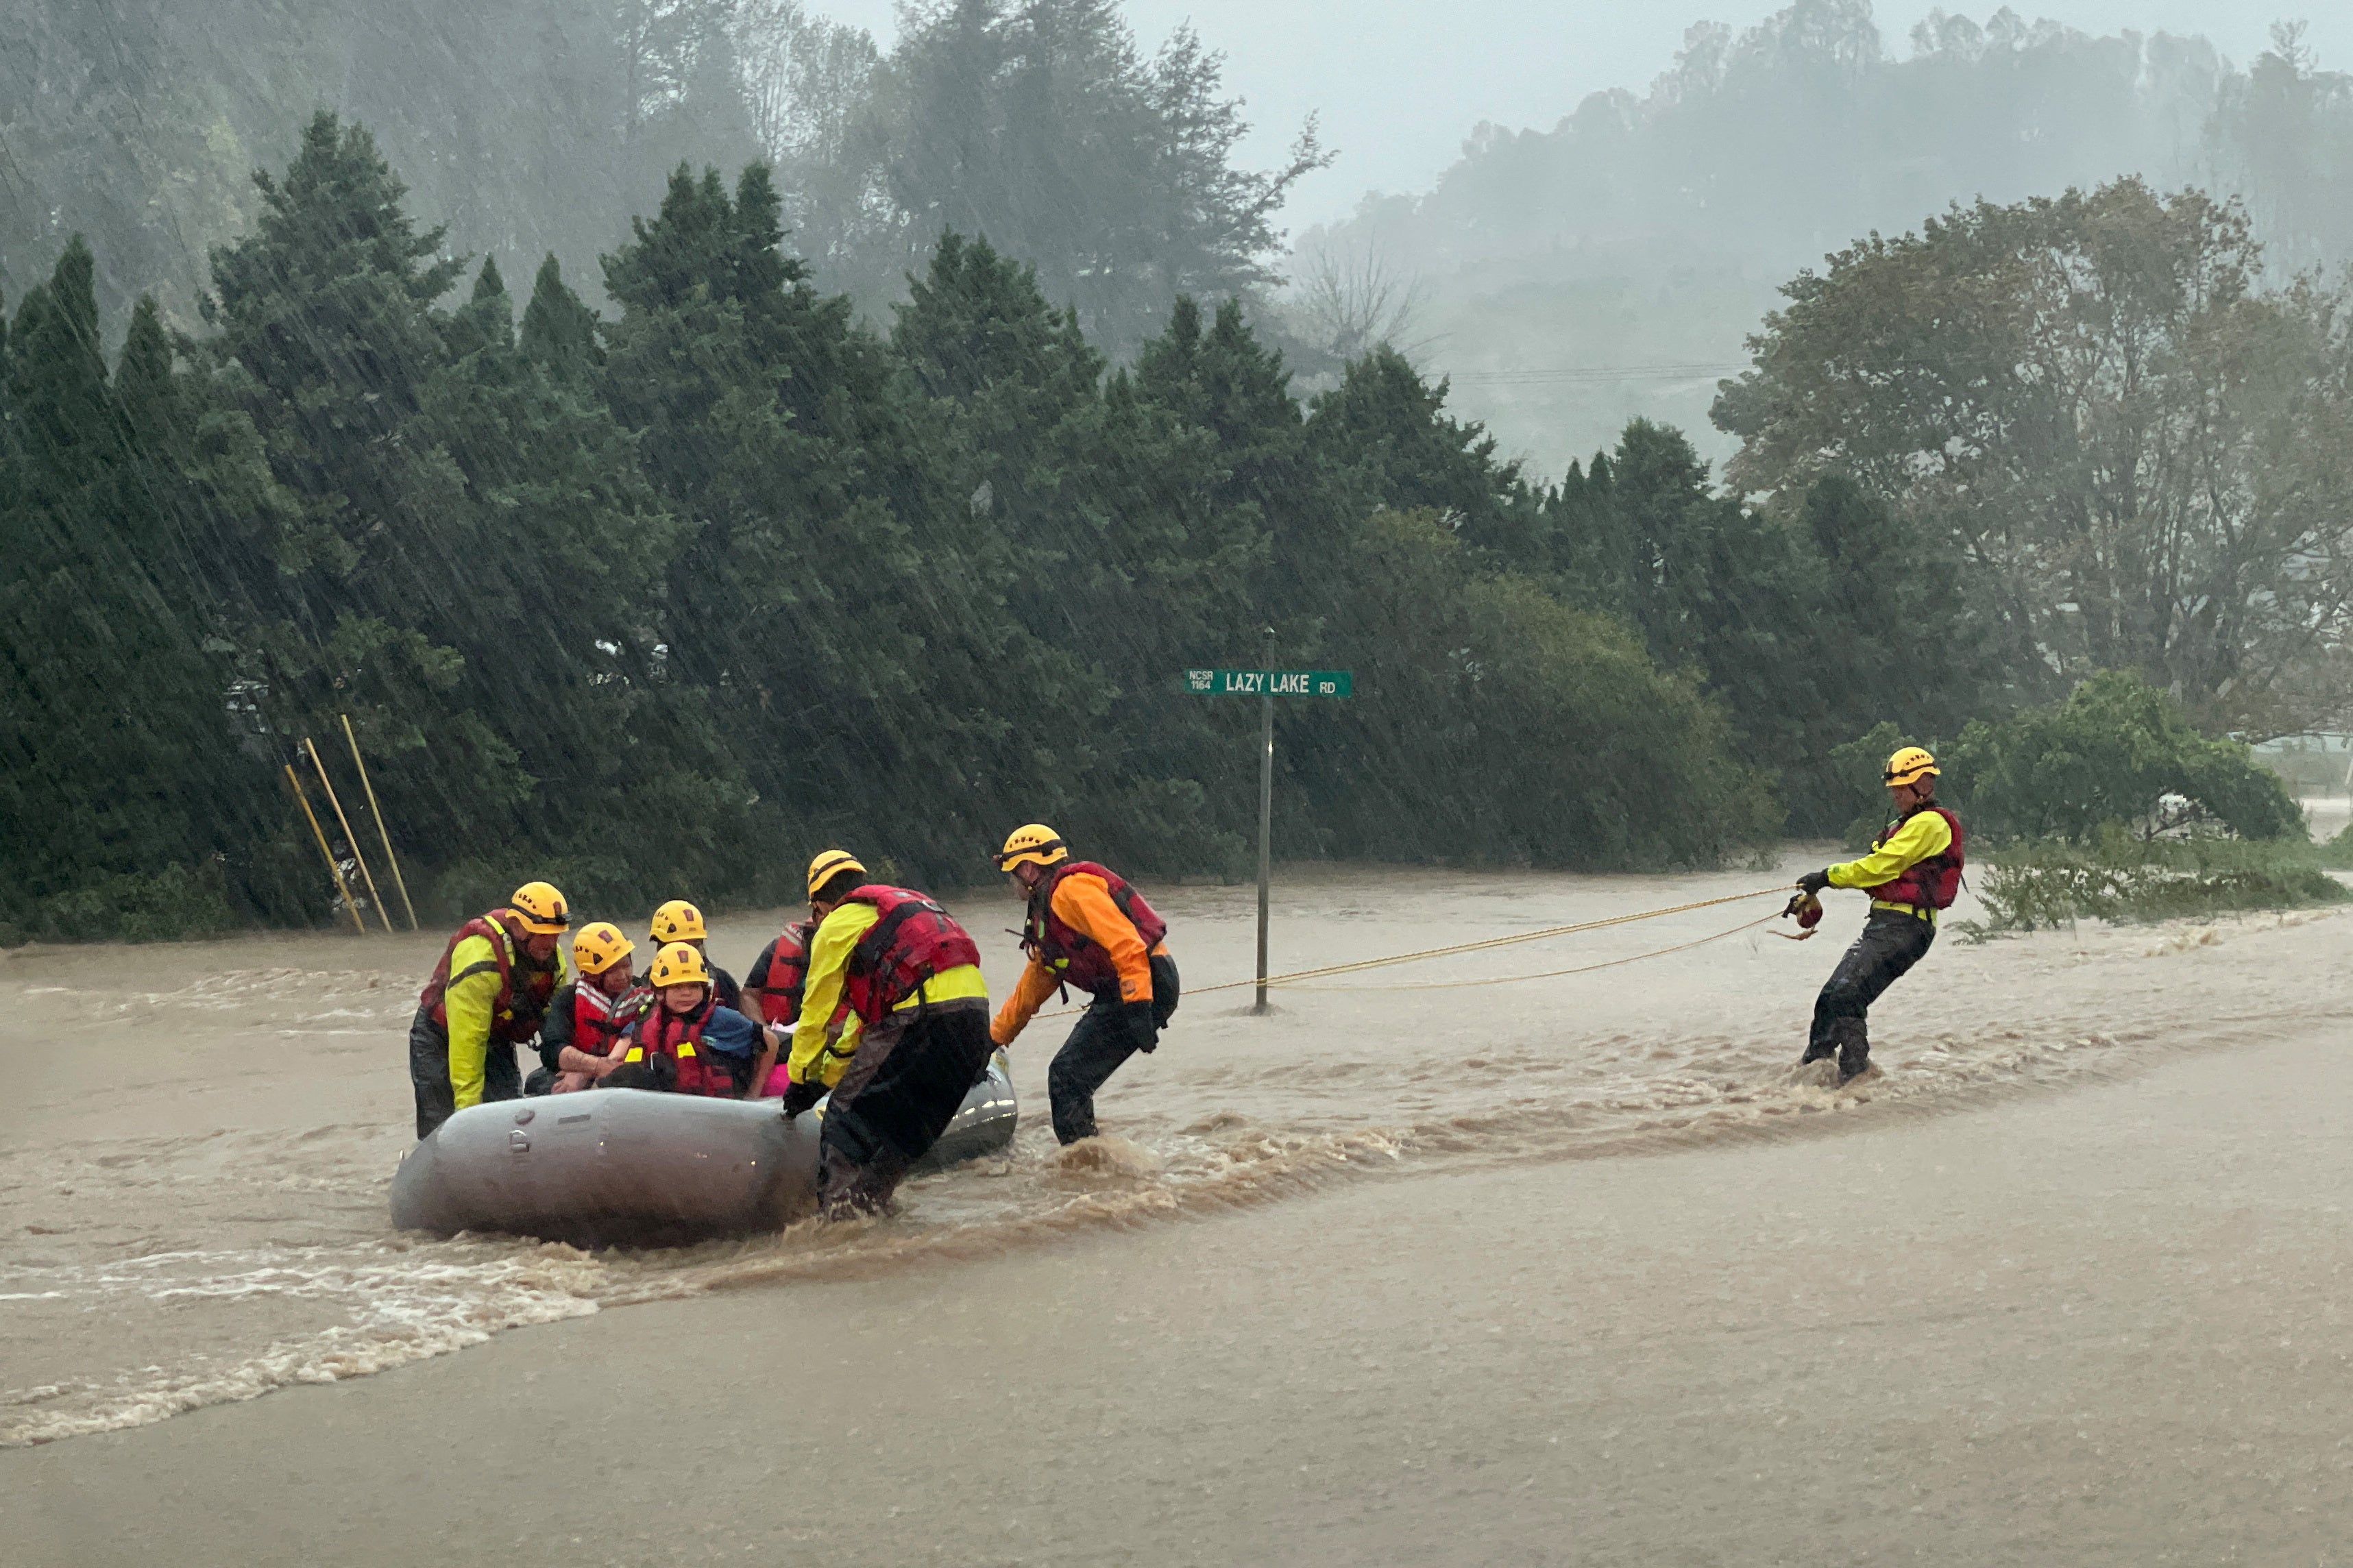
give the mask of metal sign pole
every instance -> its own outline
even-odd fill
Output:
[[[1262,1015],[1269,1011],[1267,999],[1269,963],[1271,789],[1273,764],[1273,699],[1271,694],[1262,699],[1261,807],[1259,847],[1255,1004],[1252,1012]]]
[[[1181,672],[1179,689],[1195,696],[1257,695],[1261,700],[1261,712],[1257,936],[1254,1015],[1271,1012],[1268,1001],[1270,958],[1271,831],[1274,701],[1278,696],[1347,699],[1353,695],[1353,673],[1345,670],[1306,670],[1196,668]]]

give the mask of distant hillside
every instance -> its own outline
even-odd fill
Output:
[[[2291,28],[2245,73],[2231,68],[2204,40],[2129,33],[2100,38],[2003,9],[1983,23],[1937,13],[1915,28],[1901,57],[1884,44],[1867,0],[1803,0],[1745,32],[1703,22],[1648,93],[1598,92],[1548,132],[1480,127],[1459,162],[1424,195],[1368,195],[1353,220],[1303,235],[1293,269],[1305,276],[1377,266],[1396,280],[1419,279],[1421,305],[1399,336],[1423,342],[1422,360],[1452,375],[1457,404],[1549,473],[1610,443],[1630,416],[1650,416],[1708,438],[1707,405],[1786,278],[1863,233],[1907,230],[1956,200],[2009,201],[2135,172],[2165,187],[2194,183],[2245,195],[2279,267],[2305,267],[2353,257],[2353,95],[2344,76],[2317,70]]]
[[[46,275],[71,233],[85,233],[98,260],[100,305],[117,322],[138,293],[155,291],[170,318],[192,326],[207,250],[245,232],[259,203],[251,171],[287,163],[312,110],[324,106],[366,124],[411,184],[410,207],[428,223],[448,223],[454,249],[491,255],[525,278],[550,249],[594,289],[596,256],[628,237],[627,216],[648,207],[680,159],[732,167],[758,153],[730,40],[731,0],[0,0],[0,289],[12,300]]]

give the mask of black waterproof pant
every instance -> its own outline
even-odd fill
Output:
[[[1053,1128],[1059,1142],[1064,1145],[1096,1134],[1093,1095],[1137,1049],[1124,1016],[1124,1005],[1115,993],[1093,999],[1049,1067],[1048,1080]],[[1154,954],[1150,959],[1154,993],[1153,1001],[1155,1027],[1164,1027],[1178,1005],[1180,987],[1176,965],[1168,954]]]
[[[418,1140],[428,1137],[455,1112],[454,1090],[448,1070],[448,1040],[445,1030],[421,1006],[413,1021],[409,1036],[409,1067],[415,1096]],[[514,1046],[495,1041],[487,1046],[482,1099],[485,1102],[517,1099],[522,1090]]]
[[[1842,956],[1817,998],[1804,1063],[1836,1056],[1842,1082],[1861,1073],[1868,1064],[1867,1011],[1884,991],[1926,955],[1936,935],[1933,923],[1905,910],[1873,909],[1862,933]]]
[[[820,1135],[819,1198],[827,1216],[884,1209],[910,1166],[931,1149],[983,1073],[993,1050],[986,1000],[970,997],[898,1013],[865,1031],[828,1103]]]

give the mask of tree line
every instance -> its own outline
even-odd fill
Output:
[[[438,911],[494,899],[528,870],[602,908],[673,896],[786,902],[814,847],[849,841],[892,874],[949,884],[977,879],[1008,823],[1041,817],[1142,872],[1227,874],[1245,865],[1255,810],[1254,712],[1182,694],[1179,671],[1206,664],[1355,668],[1358,698],[1283,714],[1278,807],[1283,853],[1612,866],[1714,863],[1779,826],[1769,768],[1739,753],[1728,706],[1600,600],[1567,592],[1552,559],[1510,559],[1514,527],[1549,529],[1567,503],[1523,477],[1399,355],[1375,350],[1307,407],[1235,301],[1178,303],[1118,370],[1025,265],[952,231],[936,244],[886,332],[815,286],[786,243],[769,170],[678,172],[602,268],[612,316],[593,310],[551,256],[518,305],[496,263],[449,258],[364,130],[322,112],[282,172],[258,176],[259,221],[213,256],[202,333],[175,332],[142,300],[116,351],[101,342],[91,251],[77,240],[17,302],[0,344],[0,901],[16,935],[133,935],[330,918],[332,892],[282,773],[297,742],[353,723],[415,889]]]
[[[589,902],[789,900],[813,847],[845,840],[913,879],[967,882],[1007,823],[1044,817],[1140,873],[1234,875],[1254,826],[1253,713],[1178,690],[1186,668],[1271,665],[1356,669],[1357,699],[1284,712],[1277,786],[1282,854],[1609,868],[1714,864],[1787,832],[1836,834],[1870,801],[1856,737],[1947,738],[2034,785],[1996,829],[2031,837],[2073,822],[2033,738],[2073,734],[2057,704],[2088,679],[2210,795],[2206,816],[2262,835],[2296,826],[2232,740],[2305,728],[2341,710],[2346,606],[2353,601],[2353,375],[2340,297],[2310,277],[2271,287],[2242,214],[2194,192],[2164,196],[2136,182],[1947,213],[1910,235],[1860,242],[1790,282],[1715,413],[1742,446],[1721,488],[1683,433],[1641,419],[1556,482],[1529,474],[1396,349],[1376,343],[1308,400],[1238,299],[1177,301],[1118,366],[1027,263],[949,230],[879,330],[789,248],[769,168],[679,170],[603,267],[604,315],[548,256],[525,295],[411,219],[405,190],[366,132],[321,113],[283,172],[256,176],[262,217],[213,257],[203,332],[173,331],[149,300],[107,352],[89,247],[69,243],[0,336],[0,888],[12,934],[135,935],[327,917],[332,892],[282,773],[298,741],[353,724],[424,901],[441,911],[493,898],[531,868]]]

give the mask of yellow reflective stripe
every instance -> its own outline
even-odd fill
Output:
[[[691,1041],[682,1039],[679,1042],[676,1053],[681,1059],[695,1058],[696,1053]]]
[[[908,999],[900,1003],[894,1011],[904,1011],[920,1005],[926,1001],[936,1003],[953,1000],[975,998],[986,1001],[987,993],[985,980],[976,965],[964,964],[945,970],[921,984]]]
[[[643,1059],[643,1053],[640,1047],[632,1046],[628,1050],[624,1059],[625,1064],[630,1064],[640,1063]]]

